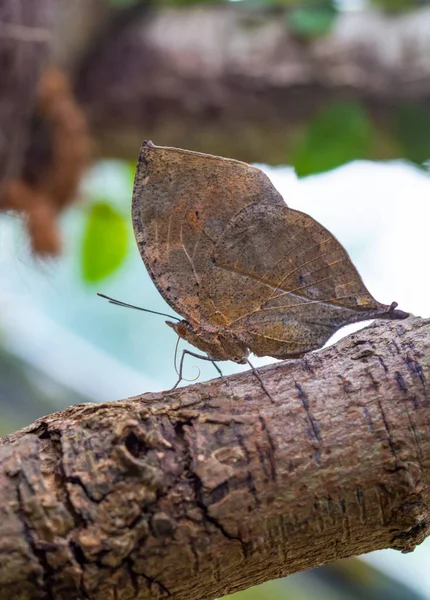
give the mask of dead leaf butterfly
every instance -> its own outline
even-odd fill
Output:
[[[405,319],[409,314],[396,309],[397,304],[383,305],[371,296],[345,250],[331,233],[308,215],[289,208],[263,171],[243,162],[170,147],[158,147],[147,141],[142,144],[135,178],[132,207],[133,225],[139,251],[151,277],[163,297],[183,319],[177,322],[166,321],[179,335],[216,361],[230,360],[245,364],[249,353],[283,359],[300,356],[321,347],[341,326],[369,319]]]

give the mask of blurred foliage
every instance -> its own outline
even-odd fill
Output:
[[[299,6],[292,9],[289,13],[288,20],[291,30],[302,37],[312,38],[329,34],[337,18],[338,11],[332,2],[318,5],[304,6]]]
[[[416,164],[420,165],[430,158],[430,111],[423,107],[412,104],[404,104],[397,109],[394,129],[398,139],[403,156]]]
[[[88,216],[83,239],[81,264],[83,277],[86,282],[95,283],[105,278],[116,270],[122,263],[127,253],[128,229],[128,218],[126,218],[108,203],[99,201],[92,206]]]
[[[428,4],[428,0],[369,0],[370,4],[376,8],[381,9],[387,12],[398,12],[410,10],[417,8],[424,5]]]
[[[330,170],[353,160],[367,157],[372,144],[373,132],[372,125],[364,109],[356,102],[333,102],[322,109],[308,124],[302,139],[298,144],[292,158],[298,176],[301,177]]]
[[[6,435],[24,426],[37,418],[63,408],[71,404],[82,402],[88,402],[91,398],[83,397],[68,389],[64,386],[12,354],[4,346],[0,335],[0,436]]]

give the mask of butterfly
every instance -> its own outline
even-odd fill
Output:
[[[321,347],[340,327],[368,319],[405,319],[409,314],[396,309],[397,304],[383,305],[371,296],[344,248],[330,232],[307,214],[289,208],[263,171],[240,161],[169,147],[159,147],[146,140],[141,147],[135,178],[132,205],[133,228],[141,256],[153,281],[165,300],[183,319],[176,322],[165,321],[178,335],[199,349],[212,361],[248,362],[249,353],[281,359],[296,358]]]

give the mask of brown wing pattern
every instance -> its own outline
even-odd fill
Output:
[[[258,169],[241,162],[173,148],[155,146],[144,141],[139,158],[133,194],[132,210],[134,231],[141,255],[154,282],[165,299],[174,309],[191,323],[196,324],[201,320],[201,297],[200,288],[202,279],[209,276],[212,269],[210,259],[216,243],[235,214],[247,206],[263,198],[267,204],[285,206],[285,202],[265,174]]]
[[[378,303],[368,292],[347,253],[333,235],[309,216],[284,206],[272,206],[259,203],[243,209],[231,222],[216,246],[213,256],[213,268],[209,279],[204,279],[203,286],[213,304],[205,303],[213,312],[204,316],[209,322],[222,317],[226,325],[256,354],[283,358],[321,347],[335,331],[346,324],[372,318],[388,311],[389,307]]]

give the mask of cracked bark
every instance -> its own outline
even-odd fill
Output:
[[[430,363],[430,320],[411,318],[401,323],[380,321],[323,351],[259,370],[273,403],[251,372],[158,394],[149,394],[103,405],[83,404],[43,418],[0,442],[0,599],[35,598],[75,599],[138,598],[212,599],[272,579],[340,558],[389,547],[409,552],[428,535],[430,490],[430,402],[428,386]]]

